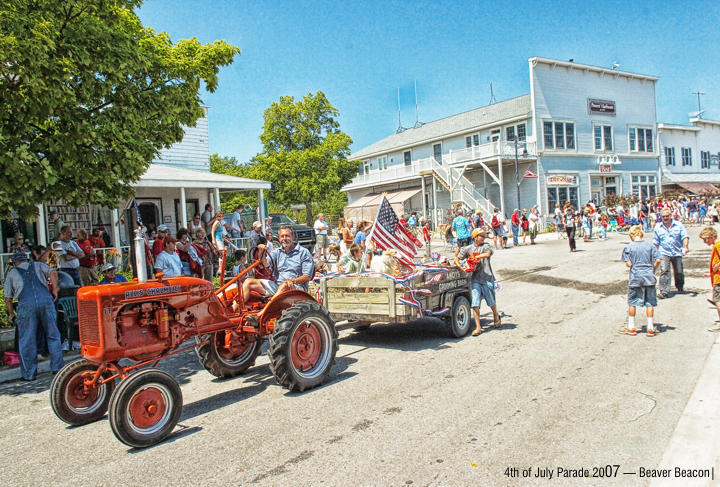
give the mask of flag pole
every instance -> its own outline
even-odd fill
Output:
[[[365,269],[365,265],[367,254],[368,245],[373,235],[375,230],[375,226],[377,223],[380,211],[382,207],[382,202],[386,200],[385,194],[383,194],[383,198],[380,203],[377,210],[375,219],[373,220],[371,230],[369,234],[366,238],[366,243],[362,258],[363,269]]]

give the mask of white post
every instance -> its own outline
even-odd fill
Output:
[[[543,218],[541,220],[541,230],[542,228],[544,231],[546,218],[548,215],[543,214],[543,207],[541,193],[541,187],[540,164],[539,159],[536,164],[536,171],[537,177],[536,181],[537,201],[538,209],[541,215],[544,215]]]
[[[267,215],[265,215],[264,206],[264,198],[263,189],[258,189],[258,218],[261,224],[261,228],[263,229],[263,234],[265,231],[265,219]]]
[[[505,209],[504,186],[503,174],[502,163],[502,154],[498,158],[498,173],[500,192],[500,210],[503,215],[505,215]]]
[[[421,191],[422,197],[421,206],[423,214],[427,219],[426,197],[426,190],[425,177],[421,175]]]
[[[188,221],[187,216],[186,199],[186,195],[185,188],[181,186],[180,191],[181,189],[180,195],[181,213],[180,217],[182,221],[178,224],[177,229],[178,230],[181,228],[187,228],[187,223]]]
[[[220,192],[219,188],[215,188],[214,190],[215,198],[214,208],[216,212],[221,210],[220,203]]]
[[[436,177],[433,172],[432,179],[433,206],[434,213],[432,221],[433,231],[436,231],[439,225],[438,220],[437,196]]]
[[[37,235],[36,244],[48,245],[47,239],[46,220],[44,208],[44,204],[37,204],[38,211],[37,230]]]
[[[111,229],[113,237],[113,241],[115,245],[116,252],[117,252],[113,263],[117,266],[120,264],[122,252],[120,248],[121,246],[120,234],[119,219],[119,210],[115,207],[111,212]]]

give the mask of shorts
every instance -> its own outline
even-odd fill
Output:
[[[712,299],[717,302],[720,302],[720,284],[717,284],[713,286],[713,295]]]
[[[657,297],[655,284],[650,286],[628,287],[628,306],[653,307],[657,306]]]
[[[281,284],[274,280],[260,279],[260,282],[265,290],[268,296],[273,296],[277,291],[280,285]],[[302,287],[296,284],[295,287],[297,289],[304,290]]]
[[[496,227],[492,227],[492,229],[494,236],[496,236],[501,237],[503,232],[502,229],[502,225]]]
[[[472,239],[470,238],[463,238],[461,239],[457,239],[457,244],[460,248],[468,246],[471,243]]]
[[[472,280],[471,287],[471,307],[480,307],[483,299],[486,301],[487,305],[491,307],[496,304],[495,293],[495,285],[494,281],[488,281],[484,283],[480,283]]]
[[[328,248],[328,236],[325,234],[316,234],[316,248],[321,248],[323,249]]]

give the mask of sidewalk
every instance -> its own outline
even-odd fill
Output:
[[[18,380],[21,378],[20,366],[15,366],[13,367],[4,367],[0,368],[0,383],[3,383]],[[38,367],[37,371],[38,375],[50,372],[50,360],[42,358],[43,359],[38,359]],[[80,353],[79,350],[76,351],[64,353],[64,358],[66,364],[77,359],[80,358]]]

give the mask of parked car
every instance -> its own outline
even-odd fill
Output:
[[[309,226],[297,223],[284,213],[270,213],[269,216],[272,219],[271,224],[271,229],[275,237],[277,237],[279,227],[283,225],[290,225],[294,230],[296,237],[296,241],[313,253],[316,241],[314,229]]]

